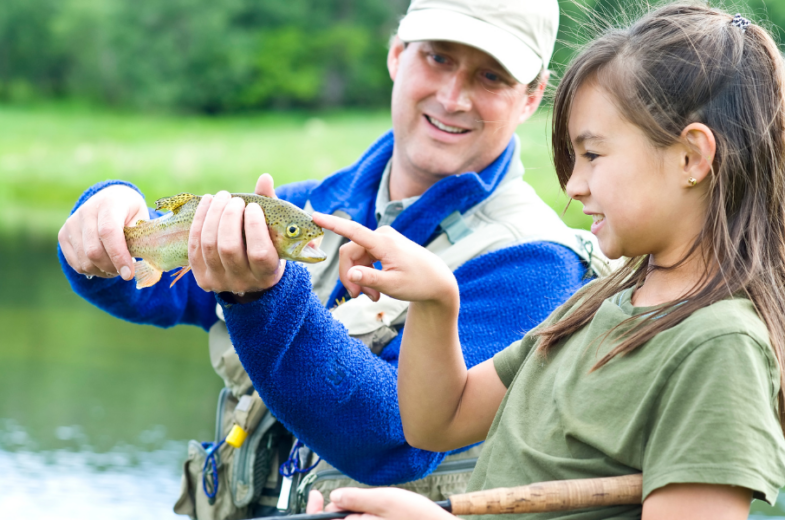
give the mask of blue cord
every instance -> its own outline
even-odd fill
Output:
[[[297,473],[306,473],[315,468],[317,464],[321,461],[321,457],[317,458],[316,462],[308,468],[301,468],[302,461],[300,459],[300,448],[306,447],[298,438],[291,450],[288,459],[279,467],[279,473],[285,477],[292,478]]]
[[[210,505],[214,504],[218,489],[219,484],[218,475],[218,465],[215,457],[218,450],[225,442],[225,438],[216,444],[209,442],[203,442],[202,446],[206,451],[206,458],[202,473],[203,489]],[[208,475],[208,464],[210,467],[210,472]]]

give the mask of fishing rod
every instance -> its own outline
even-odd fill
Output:
[[[624,476],[542,482],[513,488],[502,488],[452,495],[449,499],[435,503],[447,511],[455,515],[514,514],[562,511],[619,505],[642,504],[642,474],[633,474]],[[356,513],[343,511],[258,518],[251,520],[326,520],[341,519]]]

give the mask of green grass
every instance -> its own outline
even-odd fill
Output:
[[[388,112],[345,112],[314,114],[266,114],[244,117],[216,118],[193,116],[168,116],[100,111],[55,105],[32,107],[0,106],[0,224],[2,230],[52,236],[66,218],[75,200],[90,185],[106,179],[123,179],[134,183],[152,200],[184,191],[206,193],[220,190],[251,191],[260,173],[271,172],[278,185],[304,179],[319,179],[355,161],[366,147],[391,126]],[[546,140],[548,132],[547,113],[542,112],[520,127],[519,132],[523,144],[522,157],[527,168],[526,178],[546,201],[561,213],[567,201],[556,182]],[[580,211],[580,205],[573,205],[565,218],[572,226],[588,226],[588,220]]]

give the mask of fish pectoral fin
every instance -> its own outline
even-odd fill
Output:
[[[134,261],[134,271],[135,269],[134,277],[136,281],[136,288],[139,289],[149,287],[157,283],[160,279],[163,272],[155,268],[144,260]]]
[[[172,274],[171,276],[176,276],[176,277],[172,282],[171,281],[170,288],[188,272],[191,270],[191,265],[183,267],[180,270]]]
[[[170,197],[160,199],[155,202],[156,210],[165,210],[172,211],[172,213],[176,214],[182,206],[195,197],[195,195],[188,193],[180,193],[180,194]]]

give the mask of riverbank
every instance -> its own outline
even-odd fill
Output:
[[[67,105],[0,106],[0,213],[0,232],[54,236],[76,200],[86,187],[106,179],[123,179],[134,183],[152,200],[181,192],[212,193],[222,189],[239,192],[252,190],[258,175],[267,171],[273,175],[278,185],[305,179],[319,179],[355,161],[370,144],[391,126],[389,112],[270,113],[246,116],[221,117],[158,115],[104,111]],[[522,144],[522,158],[527,169],[525,177],[545,200],[561,214],[566,202],[555,176],[546,139],[550,132],[547,111],[542,111],[518,129]],[[571,206],[564,219],[571,225],[587,228],[590,223],[577,204]]]

